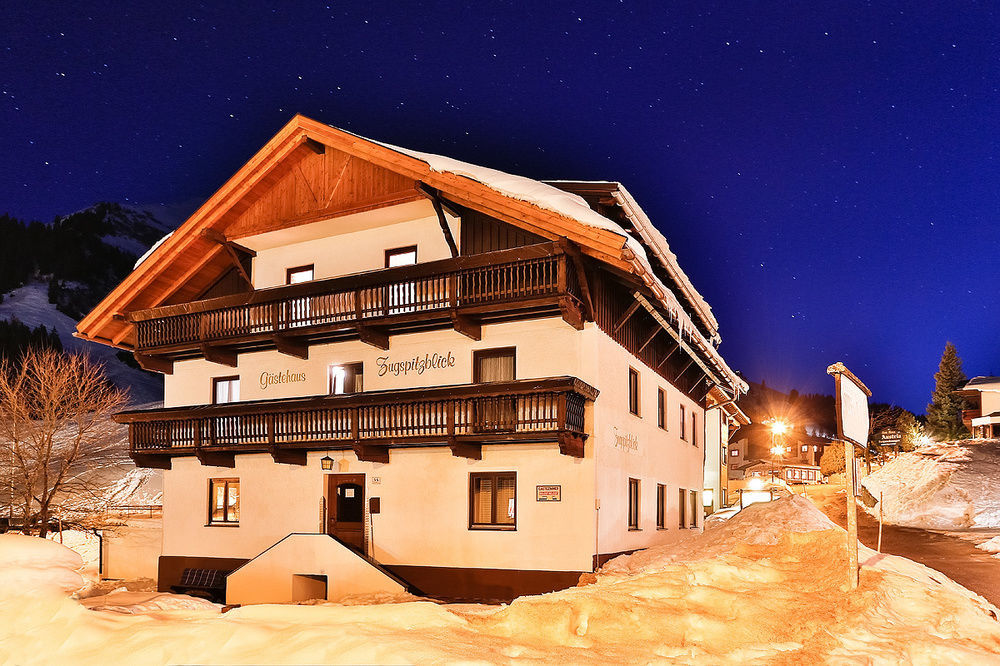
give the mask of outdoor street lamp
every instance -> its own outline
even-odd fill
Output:
[[[772,473],[772,484],[775,480],[777,464],[777,459],[786,452],[786,448],[780,439],[790,430],[790,425],[786,422],[776,419],[772,419],[768,424],[771,435]]]

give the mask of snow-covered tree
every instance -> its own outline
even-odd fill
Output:
[[[820,460],[820,470],[823,475],[828,476],[837,473],[845,472],[846,468],[844,444],[836,441],[826,446]]]
[[[127,402],[127,393],[114,387],[106,378],[102,367],[84,355],[65,354],[51,349],[42,350],[30,348],[15,362],[9,359],[0,360],[0,464],[6,473],[3,480],[13,506],[19,507],[25,532],[30,534],[37,525],[40,536],[45,536],[51,520],[58,516],[106,510],[103,501],[112,471],[128,461],[127,448],[123,445],[121,427],[111,421],[110,416]]]
[[[958,355],[954,344],[949,341],[945,347],[937,371],[934,376],[936,383],[931,402],[927,407],[927,426],[931,434],[939,439],[958,439],[969,434],[962,421],[962,411],[968,407],[967,401],[953,392],[966,384],[967,378],[962,369],[962,362]]]

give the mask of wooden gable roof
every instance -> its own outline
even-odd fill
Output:
[[[152,252],[77,325],[77,337],[125,348],[132,348],[133,325],[124,317],[124,313],[192,299],[234,266],[225,240],[237,242],[243,237],[419,199],[421,185],[438,190],[449,199],[549,239],[566,237],[578,244],[584,252],[627,273],[635,272],[632,260],[624,250],[627,238],[613,231],[587,226],[565,215],[501,193],[476,180],[453,173],[434,171],[427,162],[395,149],[301,116],[297,114],[208,200]]]

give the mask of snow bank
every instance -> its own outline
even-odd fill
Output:
[[[1000,526],[1000,495],[995,488],[1000,476],[1000,440],[962,440],[956,442],[932,445],[903,454],[862,480],[864,487],[878,500],[881,492],[883,518],[887,523],[930,529],[950,530]],[[876,516],[879,509],[877,505],[869,510]]]
[[[167,611],[206,611],[217,612],[221,611],[221,605],[213,603],[207,600],[188,595],[157,592],[150,592],[117,590],[106,595],[90,597],[80,601],[83,606],[92,610],[96,610],[126,614],[146,614]]]
[[[997,663],[1000,652],[1000,610],[936,572],[904,559],[862,550],[861,586],[855,593],[846,593],[845,533],[801,498],[793,497],[749,508],[730,522],[659,550],[659,556],[622,558],[595,575],[593,583],[550,594],[518,598],[508,607],[447,606],[423,601],[365,606],[259,605],[226,612],[178,606],[177,595],[166,595],[165,612],[152,607],[158,595],[104,601],[102,608],[117,612],[93,612],[67,599],[44,599],[18,603],[0,598],[0,661],[40,663],[416,663],[783,663],[964,664]]]
[[[676,563],[717,557],[730,552],[742,545],[776,545],[786,534],[837,529],[836,525],[820,511],[807,498],[797,495],[791,495],[781,500],[767,503],[759,503],[748,506],[728,520],[711,526],[695,538],[681,540],[664,546],[650,548],[611,560],[600,571],[606,574],[629,574],[650,573]]]
[[[68,595],[83,587],[84,581],[78,570],[83,566],[83,560],[79,554],[64,546],[45,539],[17,534],[1,534],[0,539],[0,596]]]

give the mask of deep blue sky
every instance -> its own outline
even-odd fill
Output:
[[[664,234],[721,321],[724,355],[750,378],[780,387],[832,391],[825,365],[841,359],[874,389],[875,398],[922,412],[933,388],[933,374],[946,339],[956,343],[968,374],[1000,374],[1000,149],[1000,67],[997,6],[985,2],[565,3],[476,3],[474,10],[414,2],[383,10],[366,3],[184,4],[159,2],[65,4],[61,10],[39,8],[50,3],[4,3],[0,15],[0,211],[44,221],[102,200],[191,208],[215,189],[296,112],[372,137],[539,178],[609,179],[624,182]]]

